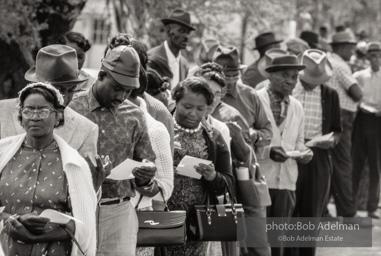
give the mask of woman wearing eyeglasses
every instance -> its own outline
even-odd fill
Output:
[[[16,136],[7,138],[0,141],[0,206],[6,207],[0,216],[5,222],[5,227],[0,236],[5,255],[81,255],[85,253],[89,255],[95,255],[95,223],[96,195],[94,190],[90,171],[86,161],[61,138],[54,134],[53,129],[64,125],[63,99],[59,91],[49,84],[43,83],[32,83],[19,92],[19,119],[26,133]],[[78,220],[68,222],[64,227],[50,222],[50,220],[39,216],[45,209],[51,209],[72,216]]]

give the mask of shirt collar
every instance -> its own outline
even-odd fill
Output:
[[[298,78],[297,83],[294,90],[297,91],[301,92],[299,91],[311,92],[320,93],[321,89],[320,87],[321,87],[320,85],[316,86],[313,90],[305,90],[305,89],[302,84],[300,80]]]
[[[270,97],[270,99],[271,99],[275,102],[282,102],[282,101],[288,104],[289,104],[290,100],[289,96],[283,97],[282,96],[278,94],[273,92],[270,87],[267,90]]]
[[[89,89],[88,93],[87,98],[88,96],[89,108],[90,112],[92,112],[99,108],[103,109],[103,108],[108,110],[113,114],[114,114],[118,111],[117,110],[118,107],[108,109],[108,108],[101,106],[101,105],[96,98],[93,91],[95,90],[95,84]]]
[[[180,51],[178,56],[176,57],[170,49],[168,45],[168,43],[166,40],[164,43],[164,46],[167,56],[169,62],[176,62],[174,61],[178,62],[180,61],[181,51]]]

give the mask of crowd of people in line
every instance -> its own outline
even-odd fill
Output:
[[[249,66],[241,64],[237,48],[225,45],[214,39],[202,40],[199,59],[202,65],[191,68],[180,50],[186,49],[193,28],[188,11],[177,9],[162,21],[168,39],[148,51],[143,43],[127,34],[117,34],[110,39],[97,77],[92,77],[82,69],[90,43],[79,32],[68,32],[54,44],[43,47],[37,53],[35,66],[25,72],[25,79],[30,82],[20,93],[17,99],[0,100],[0,206],[4,207],[1,216],[5,226],[0,235],[4,255],[137,255],[302,255],[315,255],[316,248],[240,248],[237,243],[199,242],[195,232],[197,226],[194,205],[204,204],[206,194],[223,195],[226,185],[237,190],[237,169],[258,163],[267,182],[271,205],[255,207],[243,205],[247,217],[325,217],[330,196],[334,198],[338,216],[356,217],[357,199],[365,163],[369,165],[369,196],[367,205],[368,217],[379,219],[377,209],[380,195],[381,95],[381,46],[379,42],[358,42],[352,33],[344,31],[335,32],[330,42],[313,31],[303,31],[299,37],[286,41],[287,49],[281,49],[282,40],[270,32],[260,34],[255,39],[259,59]],[[163,210],[163,199],[168,201],[169,210],[186,210],[187,239],[184,245],[162,248],[136,247],[139,227],[136,211]],[[134,179],[122,180],[107,179],[111,170],[127,159],[148,163],[133,170]],[[179,175],[176,168],[185,155],[212,161],[210,165],[202,164],[194,166],[201,179]],[[64,228],[39,215],[47,208],[75,217]]]

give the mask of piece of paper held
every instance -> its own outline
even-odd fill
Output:
[[[187,176],[192,178],[199,179],[203,176],[197,172],[196,171],[194,167],[195,166],[201,163],[208,165],[213,162],[209,160],[200,159],[195,157],[187,156],[186,154],[177,167],[177,174],[184,175],[182,176]]]
[[[50,209],[46,209],[38,216],[42,217],[49,218],[51,223],[65,224],[69,222],[71,220],[78,221],[76,222],[82,223],[81,221],[69,215]]]
[[[294,158],[300,157],[306,154],[307,152],[308,154],[308,150],[302,152],[298,151],[287,151],[286,153],[289,157]]]
[[[149,166],[152,164],[148,163],[135,161],[131,159],[127,159],[113,169],[112,169],[110,174],[107,178],[115,180],[121,180],[132,179],[135,177],[132,173],[133,169],[138,168],[144,166]]]
[[[335,134],[332,132],[330,133],[329,133],[325,135],[316,137],[312,139],[305,144],[308,147],[313,147],[317,145],[321,142],[327,141],[331,139],[331,137]]]
[[[4,211],[5,207],[6,206],[1,206],[0,209],[0,213],[2,213]]]
[[[378,111],[375,107],[367,105],[363,103],[360,105],[360,108],[370,113],[377,113]]]

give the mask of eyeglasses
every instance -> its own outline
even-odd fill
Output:
[[[47,108],[35,109],[28,107],[24,107],[26,108],[23,108],[21,113],[23,118],[27,119],[31,119],[34,115],[35,114],[37,114],[38,117],[42,119],[44,119],[48,118],[51,112],[57,112],[57,111],[51,108]]]

